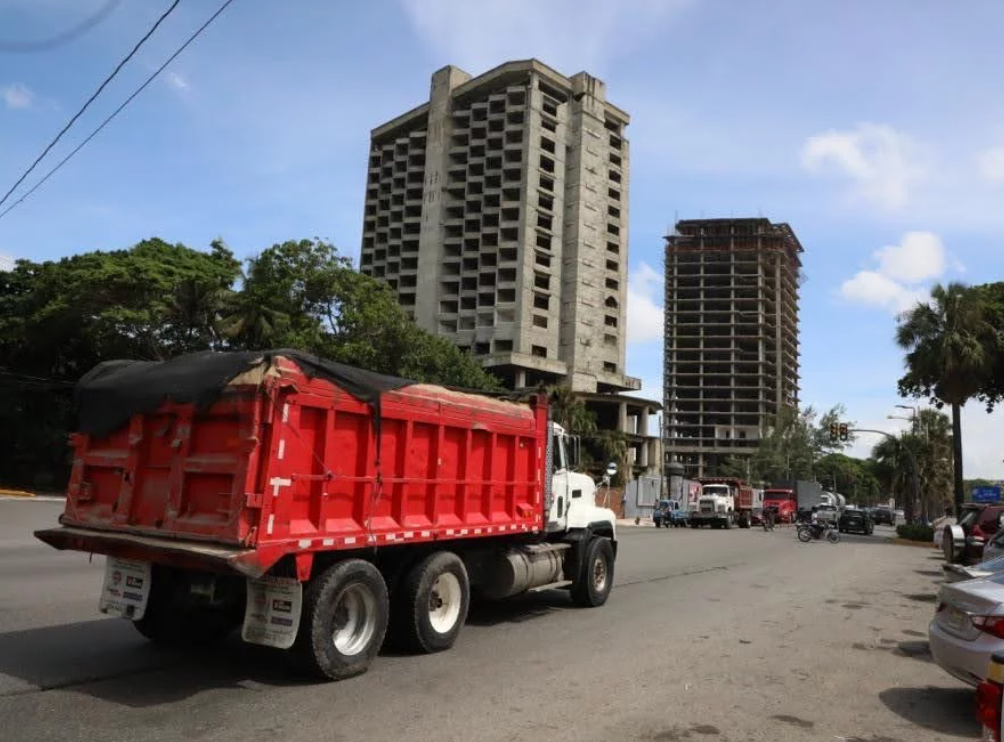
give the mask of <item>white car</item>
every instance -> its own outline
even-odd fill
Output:
[[[937,665],[956,678],[975,687],[986,678],[991,654],[1004,652],[1004,573],[997,573],[988,577],[943,585],[939,592],[936,614],[929,627],[929,644],[932,657]]]

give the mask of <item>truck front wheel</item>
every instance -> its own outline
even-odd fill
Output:
[[[333,565],[310,582],[305,591],[299,630],[292,650],[304,669],[313,675],[329,680],[341,680],[364,673],[381,648],[388,624],[389,606],[387,587],[382,576],[375,566],[365,560],[353,559]]]
[[[400,620],[398,628],[400,641],[406,647],[414,651],[433,653],[451,648],[457,639],[465,623],[470,603],[470,589],[468,573],[462,560],[454,553],[443,551],[431,555],[412,568],[406,576],[399,599],[401,603],[394,607]]]
[[[614,554],[609,538],[594,536],[585,547],[585,555],[571,590],[574,601],[583,607],[600,607],[607,601],[613,585],[614,573]]]

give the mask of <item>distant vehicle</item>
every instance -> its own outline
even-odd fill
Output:
[[[929,646],[935,663],[952,676],[974,687],[986,679],[989,660],[992,654],[1004,651],[1004,572],[986,578],[946,584],[939,591],[935,616],[929,627]]]
[[[859,510],[846,510],[840,517],[838,523],[838,530],[842,533],[856,532],[866,535],[871,535],[874,530],[874,523],[868,514]]]
[[[794,523],[797,510],[797,501],[793,490],[780,488],[769,488],[764,491],[764,501],[763,505],[765,510],[774,510],[774,523]]]
[[[889,508],[884,506],[874,508],[872,512],[873,519],[876,525],[886,525],[895,526],[896,522],[895,512]]]
[[[894,511],[895,518],[899,521],[905,521],[905,513],[902,509],[898,509]]]
[[[696,508],[690,512],[689,522],[692,528],[708,524],[713,528],[723,528],[728,529],[735,525],[745,529],[751,525],[754,502],[754,490],[742,480],[737,478],[698,478],[701,488]]]
[[[820,540],[825,537],[827,541],[834,544],[839,542],[840,538],[839,534],[835,528],[830,523],[817,523],[815,524],[800,524],[797,528],[796,534],[799,541],[805,543],[809,543],[812,539]]]
[[[835,505],[823,505],[819,506],[816,513],[818,522],[828,524],[832,526],[836,526],[840,517],[840,513]]]
[[[653,511],[653,520],[657,528],[662,527],[677,527],[686,526],[689,517],[687,511],[681,507],[679,501],[666,499],[661,499]]]
[[[980,561],[984,558],[984,550],[987,540],[991,539],[1000,531],[1001,518],[1004,513],[1004,505],[995,505],[989,506],[969,503],[965,505],[960,518],[957,524],[944,526],[941,544],[946,563],[968,563]]]

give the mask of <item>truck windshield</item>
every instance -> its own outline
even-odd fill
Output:
[[[729,496],[729,488],[724,485],[705,485],[702,491],[702,494],[708,496]]]

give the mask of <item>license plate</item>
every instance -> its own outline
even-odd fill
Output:
[[[944,612],[942,621],[945,627],[957,631],[963,631],[968,621],[968,616],[963,612],[953,607],[947,607]]]
[[[99,606],[100,612],[135,620],[141,619],[145,613],[149,597],[151,578],[151,566],[149,562],[108,557],[106,561],[105,576]]]

